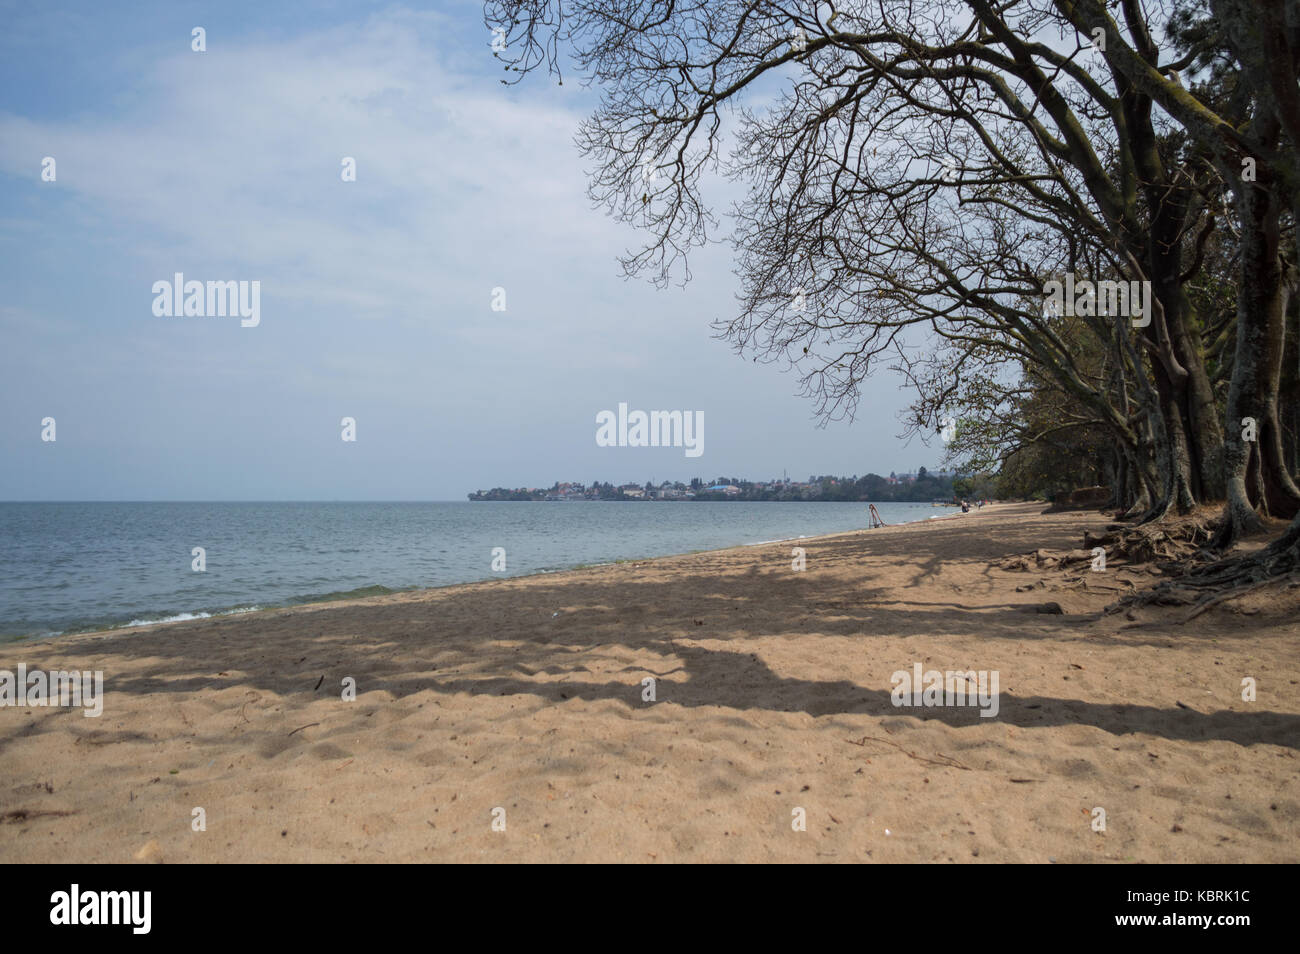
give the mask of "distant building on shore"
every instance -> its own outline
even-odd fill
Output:
[[[785,476],[767,481],[750,481],[740,476],[722,475],[710,480],[693,477],[688,484],[678,481],[613,484],[596,480],[589,485],[576,481],[558,481],[549,488],[494,488],[489,491],[480,490],[468,495],[470,501],[692,501],[742,500],[747,501],[923,502],[969,495],[970,478],[944,471],[931,472],[922,466],[916,473],[890,473],[887,478],[871,472],[863,476],[812,475],[808,482],[794,481]]]

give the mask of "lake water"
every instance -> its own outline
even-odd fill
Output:
[[[627,502],[269,503],[185,503],[0,503],[0,639],[53,634],[440,585],[859,529],[869,524],[866,503]],[[924,504],[878,504],[885,522],[902,523],[954,512]],[[505,548],[506,572],[492,572],[493,549]],[[205,549],[206,571],[194,572],[194,547]]]

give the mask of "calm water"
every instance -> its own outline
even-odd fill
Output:
[[[868,525],[867,506],[861,503],[623,502],[493,503],[0,503],[0,639],[82,630],[446,584],[592,564],[852,530]],[[879,504],[884,520],[897,524],[953,512],[923,504]],[[506,549],[506,573],[492,573],[492,548]],[[206,549],[206,572],[192,571],[193,547]]]

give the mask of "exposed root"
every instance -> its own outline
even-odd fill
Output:
[[[1185,623],[1194,619],[1214,606],[1228,600],[1279,581],[1284,578],[1273,579],[1271,578],[1240,586],[1238,586],[1207,599],[1202,599],[1194,610],[1181,620],[1180,623]]]
[[[1175,569],[1183,567],[1188,561],[1204,555],[1204,545],[1212,538],[1212,527],[1195,518],[1181,521],[1128,527],[1112,524],[1102,533],[1084,532],[1084,548],[1065,551],[1039,550],[1032,554],[1019,555],[1005,560],[1000,567],[1007,570],[1053,569],[1093,562],[1096,548],[1103,548],[1107,562],[1125,561],[1130,564],[1156,563],[1167,569],[1167,564],[1175,564]]]
[[[1135,589],[1105,608],[1105,615],[1125,611],[1132,620],[1138,608],[1148,606],[1185,606],[1193,608],[1180,622],[1188,622],[1217,605],[1277,582],[1300,587],[1300,516],[1295,519],[1285,533],[1261,551],[1233,558],[1219,558],[1212,547],[1225,522],[1223,515],[1211,516],[1205,512],[1138,526],[1110,523],[1104,532],[1085,532],[1082,549],[1056,551],[1043,549],[1009,558],[998,564],[1004,570],[1018,571],[1066,569],[1093,562],[1097,548],[1104,549],[1107,569],[1122,562],[1129,567],[1145,564],[1171,577],[1143,591],[1122,577],[1105,581],[1125,584]],[[1089,588],[1094,585],[1088,574],[1063,578],[1063,585]],[[1096,586],[1112,589],[1099,579]],[[1017,587],[1017,593],[1034,587]]]
[[[1093,555],[1090,550],[1055,551],[1040,549],[1031,554],[1015,556],[1004,561],[1000,566],[1007,570],[1053,569],[1092,561]]]
[[[1300,543],[1289,533],[1258,553],[1226,559],[1192,568],[1175,579],[1163,582],[1148,590],[1127,596],[1107,607],[1106,614],[1149,605],[1193,606],[1193,610],[1179,622],[1187,622],[1222,602],[1275,583],[1288,582],[1292,585],[1300,585]]]
[[[1165,561],[1182,561],[1200,554],[1212,537],[1213,527],[1194,519],[1166,525],[1145,525],[1129,528],[1108,529],[1106,533],[1096,534],[1085,532],[1084,544],[1089,550],[1099,546],[1106,550],[1108,560],[1123,559],[1131,563],[1149,563]]]

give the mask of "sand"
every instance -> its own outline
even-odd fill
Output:
[[[1178,608],[1099,616],[1129,581],[1150,583],[1150,570],[1113,565],[1104,573],[1008,571],[996,567],[1010,553],[1081,546],[1083,529],[1102,529],[1108,518],[1096,512],[1042,515],[1041,505],[1007,504],[947,520],[804,540],[806,570],[792,570],[791,543],[747,547],[373,598],[0,646],[0,669],[102,669],[106,678],[102,718],[65,708],[0,708],[0,862],[430,861],[811,862],[1295,862],[1300,860],[1300,633],[1300,587],[1275,587],[1228,602],[1181,626]],[[999,714],[983,719],[974,707],[894,707],[890,674],[922,667],[999,672]],[[1257,701],[1242,701],[1242,677],[1257,679]],[[344,677],[356,679],[356,701],[342,700]],[[655,678],[655,702],[643,701],[643,678]],[[1033,611],[1047,600],[1061,605],[1059,616]]]

